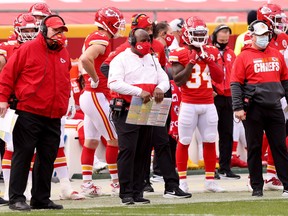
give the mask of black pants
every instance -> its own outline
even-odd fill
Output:
[[[171,155],[173,167],[175,168],[176,166],[176,154],[177,142],[174,138],[169,135],[169,143]],[[160,168],[158,164],[158,158],[157,154],[154,154],[153,163],[153,174],[157,175],[162,176],[162,173]],[[149,166],[148,175],[149,176],[150,174],[150,168]]]
[[[3,160],[3,158],[5,151],[5,143],[1,138],[0,140],[0,148],[1,160]]]
[[[124,111],[119,115],[113,115],[113,121],[115,125],[118,138],[119,151],[117,163],[118,169],[118,173],[120,188],[120,192],[119,197],[123,199],[123,198],[128,197],[134,197],[143,196],[143,187],[145,166],[150,156],[149,148],[151,141],[152,126],[145,126],[129,124],[125,123],[128,111]]]
[[[53,119],[21,111],[15,111],[19,115],[13,131],[13,139],[14,151],[11,163],[11,172],[9,190],[9,200],[11,204],[27,200],[23,194],[26,188],[30,165],[35,150],[36,148],[36,157],[33,169],[32,186],[31,195],[32,193],[31,205],[44,205],[50,203],[51,183],[51,179],[54,167],[53,166],[57,153],[59,147],[61,130],[60,132],[60,119]]]
[[[219,120],[218,121],[219,146],[219,167],[220,165],[219,171],[222,172],[227,172],[231,170],[230,165],[231,165],[231,161],[233,142],[233,118],[232,99],[231,97],[221,96],[222,95],[217,95],[214,99],[214,103],[216,107],[218,115]]]
[[[265,131],[274,160],[277,173],[278,176],[283,185],[285,190],[288,190],[288,155],[286,146],[285,141],[286,134],[285,121],[283,111],[281,108],[277,109],[266,108],[256,103],[252,103],[247,111],[246,121],[243,121],[247,143],[248,157],[248,166],[252,188],[262,190],[264,183],[262,173],[262,161],[261,157],[262,153],[262,147],[263,131]]]
[[[173,166],[176,167],[176,155],[177,141],[169,135],[168,134],[169,138],[169,143],[172,160]],[[153,174],[157,175],[162,176],[161,170],[158,164],[158,158],[157,154],[154,154],[153,163]],[[167,134],[170,126],[171,120],[171,119],[170,115],[169,114],[166,122],[166,126]],[[149,164],[149,170],[148,168],[146,176],[145,180],[149,182],[150,170],[150,166]],[[154,144],[153,142],[152,144]]]
[[[178,186],[179,186],[179,177],[175,169],[175,163],[173,162],[170,148],[169,137],[166,127],[153,127],[152,137],[152,141],[150,147],[150,154],[154,146],[154,158],[156,155],[157,161],[157,165],[159,166],[160,172],[164,179],[165,183],[165,189],[167,190],[172,189]],[[147,180],[147,172],[148,174],[148,180],[149,182],[150,164],[150,159],[146,165],[146,182]]]

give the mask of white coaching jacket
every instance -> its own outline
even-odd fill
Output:
[[[162,68],[158,60],[154,55],[148,54],[141,58],[136,54],[132,52],[130,48],[127,48],[125,51],[119,54],[111,61],[110,65],[108,81],[108,87],[114,92],[118,93],[117,97],[124,98],[129,104],[131,100],[131,96],[139,96],[143,90],[150,92],[153,96],[153,92],[156,87],[160,89],[165,93],[170,87],[169,79],[166,73]]]

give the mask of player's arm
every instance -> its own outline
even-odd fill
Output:
[[[6,63],[6,58],[2,55],[0,55],[0,72],[1,72],[3,68]]]
[[[89,75],[95,83],[98,82],[98,78],[94,65],[94,61],[99,55],[103,55],[105,53],[106,47],[107,46],[96,44],[87,48],[81,56],[80,56],[79,60],[81,64],[84,69]]]
[[[182,64],[181,64],[177,62],[173,62],[172,65],[173,73],[172,71],[173,79],[176,85],[180,87],[188,81],[190,76],[191,76],[193,65],[194,64],[188,63],[185,68]]]

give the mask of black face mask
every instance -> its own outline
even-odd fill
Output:
[[[153,34],[149,34],[151,45],[153,41]]]
[[[221,50],[224,50],[228,44],[229,43],[220,43],[216,42],[215,46]]]
[[[50,50],[56,50],[58,51],[62,49],[63,48],[63,44],[60,44],[57,40],[53,39],[54,36],[60,33],[58,32],[56,33],[49,38],[47,36],[43,36],[46,38],[46,42],[47,46]],[[52,41],[52,43],[48,43],[48,40]]]
[[[60,47],[58,43],[53,43],[51,44],[47,43],[48,48],[51,50],[56,50],[60,49]],[[50,39],[49,37],[48,40]]]

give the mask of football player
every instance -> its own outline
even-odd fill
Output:
[[[85,141],[83,146],[81,159],[82,169],[83,183],[81,186],[83,194],[87,196],[92,197],[101,195],[101,188],[97,187],[92,181],[92,177],[93,163],[95,151],[99,143],[100,137],[102,136],[107,140],[106,153],[106,160],[112,180],[111,186],[113,195],[119,194],[119,190],[117,164],[118,148],[117,134],[112,124],[109,120],[109,103],[111,98],[109,90],[107,86],[107,78],[100,72],[100,67],[103,62],[108,56],[111,50],[111,39],[117,37],[125,27],[125,21],[121,12],[116,7],[105,7],[98,10],[95,15],[95,24],[98,28],[98,30],[91,33],[85,40],[82,54],[79,59],[79,63],[83,68],[82,72],[85,82],[85,86],[83,94],[80,97],[80,106],[84,114],[84,121]]]
[[[187,171],[188,149],[191,142],[194,130],[198,127],[203,140],[203,155],[205,163],[205,186],[206,190],[214,192],[223,192],[224,190],[214,180],[214,173],[216,162],[216,149],[215,145],[217,134],[217,126],[218,118],[216,109],[214,104],[212,84],[211,79],[217,83],[221,83],[223,79],[224,74],[217,62],[222,60],[216,47],[207,45],[208,37],[208,29],[205,22],[200,18],[195,16],[188,18],[184,24],[183,33],[182,37],[187,46],[176,49],[170,53],[169,60],[172,64],[173,72],[173,78],[177,86],[181,87],[181,103],[179,111],[178,125],[179,137],[176,152],[176,161],[178,172],[180,179],[180,188],[187,193],[189,189],[187,181]]]
[[[37,21],[41,23],[42,20],[46,17],[52,14],[52,13],[49,7],[46,3],[36,3],[34,4],[30,7],[29,12],[30,13],[35,17]]]

